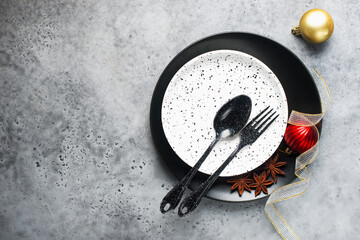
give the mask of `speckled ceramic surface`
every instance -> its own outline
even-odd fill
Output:
[[[165,93],[162,108],[162,123],[166,137],[172,148],[181,159],[192,167],[215,137],[215,131],[213,127],[213,120],[219,108],[229,100],[238,95],[244,94],[249,96],[252,100],[252,108],[251,119],[267,106],[274,108],[280,115],[268,130],[251,146],[245,147],[236,157],[223,172],[220,176],[233,176],[252,170],[259,166],[269,158],[277,148],[281,141],[285,131],[288,114],[288,107],[285,93],[278,79],[268,67],[259,60],[242,52],[230,50],[218,50],[203,54],[193,59],[180,68],[169,84]],[[207,174],[214,172],[236,147],[239,141],[239,136],[234,138],[221,140],[201,167],[200,171]]]

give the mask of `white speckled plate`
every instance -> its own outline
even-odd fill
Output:
[[[205,53],[194,58],[179,69],[170,82],[165,92],[162,104],[161,119],[165,135],[172,149],[182,160],[190,166],[194,165],[215,137],[215,131],[213,127],[213,120],[219,108],[229,100],[236,96],[244,94],[249,96],[252,101],[251,119],[267,106],[274,108],[280,115],[268,130],[252,145],[241,150],[220,176],[224,177],[237,175],[254,169],[262,164],[274,153],[281,142],[286,128],[288,113],[287,99],[281,84],[275,75],[264,63],[250,55],[239,51],[229,50],[218,50]],[[209,174],[214,172],[236,147],[240,137],[220,140],[199,170],[204,173]]]

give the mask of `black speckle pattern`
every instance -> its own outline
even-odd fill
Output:
[[[186,63],[174,76],[166,90],[162,106],[162,122],[165,134],[171,146],[178,156],[190,166],[194,165],[215,137],[215,131],[213,127],[213,119],[221,106],[234,97],[243,94],[248,95],[252,101],[252,111],[250,119],[257,115],[265,106],[270,106],[280,114],[279,118],[272,125],[252,146],[245,147],[236,157],[223,172],[220,176],[232,176],[252,170],[259,166],[269,158],[281,142],[286,126],[288,111],[286,96],[278,79],[268,67],[256,58],[242,52],[230,50],[219,50],[203,54]],[[212,174],[236,147],[239,141],[239,136],[231,139],[225,139],[219,142],[200,169],[203,173]]]

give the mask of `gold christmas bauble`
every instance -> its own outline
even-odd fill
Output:
[[[313,9],[306,12],[301,18],[298,26],[292,29],[292,34],[297,35],[301,35],[306,40],[312,43],[320,43],[325,41],[330,38],[333,32],[334,28],[334,23],[329,13],[321,9]]]

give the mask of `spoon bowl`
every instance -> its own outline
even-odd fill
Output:
[[[223,135],[223,137],[232,137],[238,133],[245,125],[250,116],[252,104],[251,100],[248,96],[244,95],[240,95],[232,99],[223,105],[218,111],[214,119],[213,125],[217,135],[221,134],[225,134],[225,131],[229,131],[227,136]]]

